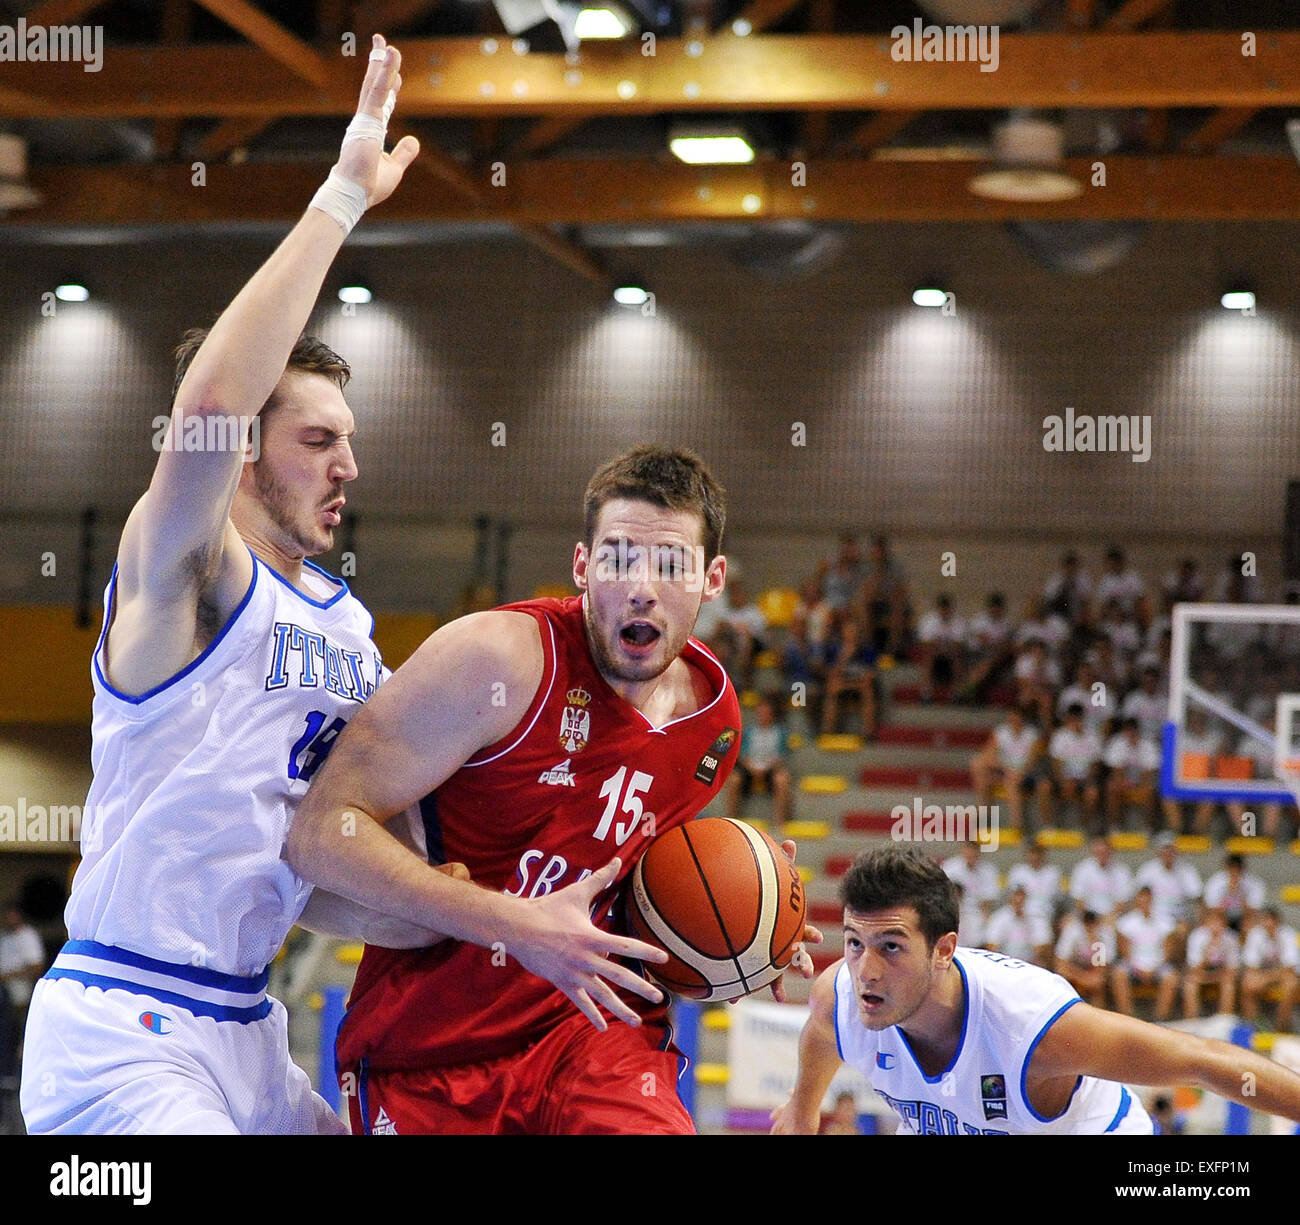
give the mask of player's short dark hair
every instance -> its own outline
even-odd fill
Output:
[[[583,498],[584,538],[589,551],[593,545],[596,522],[603,506],[612,499],[625,498],[645,501],[668,510],[694,512],[701,517],[703,525],[702,543],[708,562],[720,553],[725,520],[725,492],[698,455],[689,449],[641,446],[614,458],[596,472],[589,483]]]
[[[284,369],[308,373],[321,374],[331,379],[342,391],[352,376],[350,366],[343,358],[318,338],[304,333],[296,340]],[[187,331],[174,352],[175,373],[171,391],[171,401],[173,405],[182,381],[199,349],[210,333],[210,328],[192,328]],[[262,409],[263,413],[274,405],[274,392]]]
[[[904,905],[912,906],[917,912],[922,932],[930,950],[941,936],[958,930],[958,893],[954,884],[935,860],[915,847],[889,845],[864,852],[855,859],[840,887],[841,904],[847,909],[864,914]]]

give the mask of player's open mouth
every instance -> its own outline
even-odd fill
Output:
[[[341,522],[341,511],[345,503],[345,499],[338,499],[325,507],[322,512],[326,519],[327,524],[331,526],[339,526]]]
[[[860,997],[861,1006],[868,1011],[873,1011],[878,1009],[883,1006],[885,1002],[884,997],[870,993],[862,993]]]
[[[620,641],[626,650],[633,654],[649,654],[654,648],[661,636],[661,631],[651,623],[644,621],[634,621],[623,627],[620,632]]]

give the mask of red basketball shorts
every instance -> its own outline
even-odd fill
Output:
[[[668,1030],[656,1024],[634,1028],[615,1021],[600,1033],[581,1014],[569,1018],[524,1051],[482,1062],[408,1070],[374,1070],[363,1067],[357,1074],[357,1092],[348,1099],[353,1134],[695,1134],[694,1122],[677,1095],[676,1081],[684,1059],[668,1040]]]

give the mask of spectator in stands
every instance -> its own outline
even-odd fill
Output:
[[[765,646],[768,631],[765,616],[750,598],[744,580],[735,578],[729,572],[727,588],[717,600],[704,603],[694,631],[696,638],[714,639],[724,628],[732,636],[733,648],[730,670],[740,690],[752,687],[754,658]],[[703,615],[704,609],[711,609],[722,604],[706,620]],[[699,620],[705,620],[704,630],[700,629]]]
[[[1022,646],[1017,656],[1014,667],[1016,690],[1016,702],[1023,707],[1035,710],[1041,727],[1051,727],[1055,694],[1060,684],[1060,669],[1048,653],[1045,645],[1041,640],[1031,639]]]
[[[1079,663],[1072,683],[1061,691],[1057,699],[1056,714],[1062,720],[1071,705],[1078,704],[1084,708],[1084,727],[1095,734],[1099,742],[1104,742],[1110,731],[1111,721],[1118,716],[1117,696],[1111,688],[1100,681],[1093,665],[1086,659]]]
[[[1038,801],[1040,818],[1047,827],[1053,824],[1053,796],[1058,795],[1063,803],[1081,805],[1081,824],[1086,827],[1096,824],[1100,794],[1099,774],[1103,750],[1099,739],[1084,728],[1082,706],[1076,704],[1067,710],[1065,724],[1052,735],[1048,747],[1048,773],[1038,782]]]
[[[1290,1031],[1292,1011],[1297,996],[1298,972],[1300,968],[1300,946],[1295,929],[1281,924],[1279,911],[1273,906],[1263,910],[1260,920],[1247,933],[1242,960],[1244,966],[1242,980],[1243,1017],[1252,1023],[1257,1019],[1260,1000],[1269,989],[1277,988],[1280,995],[1274,1022],[1277,1031]]]
[[[1056,943],[1052,968],[1069,982],[1090,1005],[1100,1008],[1106,1007],[1107,983],[1111,967],[1116,964],[1116,940],[1114,928],[1108,923],[1104,923],[1095,911],[1085,908],[1081,917],[1072,915],[1067,920]]]
[[[1179,860],[1175,836],[1164,831],[1155,838],[1156,857],[1141,865],[1135,877],[1136,884],[1151,888],[1155,913],[1173,923],[1180,940],[1185,938],[1203,890],[1203,883],[1198,872],[1189,864]]]
[[[1053,914],[1054,905],[1060,894],[1061,874],[1060,869],[1047,862],[1045,849],[1038,838],[1028,840],[1026,851],[1026,861],[1015,865],[1011,868],[1007,878],[1008,888],[1024,888],[1026,896],[1025,909],[1029,914],[1050,922]]]
[[[1093,593],[1093,584],[1086,571],[1081,569],[1077,554],[1072,551],[1063,556],[1060,569],[1050,576],[1044,586],[1043,595],[1048,611],[1062,617],[1073,626],[1082,620]]]
[[[1097,836],[1092,839],[1090,857],[1083,860],[1073,869],[1070,879],[1070,894],[1084,910],[1091,909],[1107,920],[1114,920],[1128,904],[1132,895],[1133,885],[1132,875],[1127,865],[1115,859],[1113,849],[1105,836]]]
[[[1236,936],[1227,925],[1223,911],[1209,908],[1202,924],[1194,929],[1188,937],[1186,964],[1183,976],[1183,999],[1184,1019],[1190,1020],[1200,1016],[1200,993],[1203,986],[1209,984],[1217,985],[1219,993],[1218,1008],[1219,1013],[1232,1013],[1234,1009],[1237,971],[1240,963],[1240,947]]]
[[[968,947],[979,947],[982,943],[982,933],[993,903],[999,894],[996,872],[987,855],[982,853],[976,840],[963,843],[959,853],[944,860],[941,865],[946,875],[962,888],[962,911],[960,917],[959,942]]]
[[[933,700],[936,689],[948,690],[960,683],[964,675],[965,657],[966,622],[955,613],[950,595],[942,593],[936,597],[935,608],[922,617],[917,632],[919,647],[919,664],[926,676],[922,699],[927,702]]]
[[[1138,624],[1131,614],[1125,613],[1118,599],[1111,598],[1102,608],[1100,621],[1096,629],[1110,641],[1117,658],[1125,669],[1126,674],[1132,675],[1134,663],[1141,647],[1142,640]]]
[[[1217,756],[1222,752],[1224,743],[1222,727],[1218,720],[1211,720],[1202,708],[1190,705],[1186,714],[1186,722],[1181,741],[1184,764],[1188,755],[1195,755],[1203,759],[1201,765],[1203,776],[1208,777]],[[1195,801],[1192,818],[1192,830],[1198,834],[1208,834],[1216,805],[1212,800]],[[1167,797],[1163,802],[1168,827],[1176,833],[1186,825],[1181,802]],[[1183,773],[1187,773],[1185,765]]]
[[[1162,581],[1165,612],[1172,610],[1173,606],[1178,603],[1194,603],[1204,600],[1206,587],[1198,562],[1195,558],[1184,557],[1181,562],[1177,571],[1170,571]]]
[[[849,614],[839,614],[839,632],[827,644],[825,681],[823,693],[822,734],[832,734],[836,731],[840,700],[846,695],[854,695],[858,698],[862,739],[869,740],[875,736],[877,720],[876,679],[876,650],[861,634],[857,620]]]
[[[773,796],[775,816],[779,825],[784,826],[791,818],[791,772],[789,766],[789,746],[785,730],[776,718],[776,705],[772,698],[765,696],[758,701],[752,720],[745,720],[736,764],[726,784],[728,796],[728,815],[734,819],[739,818],[742,801],[748,798],[756,784],[766,787]]]
[[[866,576],[856,535],[849,531],[841,534],[838,554],[833,564],[824,566],[821,578],[821,589],[830,612],[843,612],[849,609]]]
[[[3,926],[0,930],[0,1013],[0,1077],[14,1076],[17,1070],[17,1052],[23,1030],[23,1023],[34,985],[45,969],[45,954],[39,935],[26,919],[17,901],[12,899],[4,905]]]
[[[1127,661],[1116,650],[1110,638],[1104,635],[1095,639],[1085,658],[1091,663],[1097,678],[1101,682],[1115,695],[1124,694],[1130,687],[1130,673]]]
[[[1042,750],[1042,735],[1038,728],[1028,723],[1021,708],[1013,706],[1008,711],[1003,721],[991,734],[982,749],[971,757],[971,771],[978,804],[991,804],[993,788],[999,781],[1004,786],[1010,824],[1015,829],[1023,828],[1024,787],[1031,785],[1031,771]]]
[[[1154,911],[1151,887],[1144,885],[1137,890],[1134,908],[1122,916],[1116,923],[1120,959],[1113,968],[1111,982],[1117,1012],[1133,1016],[1132,989],[1134,983],[1157,987],[1156,1019],[1162,1022],[1170,1018],[1178,985],[1178,974],[1172,963],[1174,958],[1175,927],[1171,921]]]
[[[1123,717],[1134,719],[1138,722],[1141,737],[1156,746],[1160,744],[1168,711],[1168,693],[1161,690],[1161,675],[1158,667],[1148,666],[1141,670],[1139,688],[1131,691],[1122,702],[1120,712]]]
[[[829,635],[831,621],[834,610],[824,595],[820,578],[813,576],[806,580],[800,590],[799,599],[792,613],[792,622],[801,619],[809,642],[819,648],[823,647]]]
[[[1011,673],[1015,656],[1015,625],[1007,615],[1004,596],[998,592],[988,596],[984,610],[973,617],[968,626],[967,648],[971,662],[971,667],[957,696],[961,700],[986,701],[988,693]]]
[[[1141,737],[1139,724],[1136,718],[1123,718],[1118,732],[1106,743],[1104,761],[1108,771],[1105,786],[1107,820],[1111,830],[1123,826],[1123,813],[1125,805],[1132,804],[1145,812],[1150,826],[1157,826],[1157,780],[1160,764],[1160,753],[1155,744]]]
[[[1018,885],[1010,890],[1007,903],[992,914],[984,932],[983,948],[1038,965],[1048,967],[1051,942],[1051,929],[1046,919],[1026,912],[1026,892],[1023,886]]]
[[[1018,648],[1032,641],[1040,641],[1045,645],[1048,655],[1059,664],[1064,658],[1072,638],[1072,628],[1069,622],[1051,610],[1045,600],[1035,598],[1026,602],[1025,615],[1016,631],[1015,641]]]
[[[1257,575],[1245,573],[1246,565],[1241,552],[1227,557],[1223,568],[1216,577],[1211,600],[1215,603],[1259,603],[1261,598],[1259,582]]]
[[[792,702],[806,709],[811,726],[815,728],[820,726],[821,714],[821,700],[826,671],[824,643],[815,643],[811,640],[807,618],[802,609],[796,609],[782,645],[781,660],[783,677]]]
[[[1246,873],[1244,856],[1236,853],[1225,855],[1223,867],[1206,881],[1203,897],[1204,905],[1222,911],[1230,928],[1239,935],[1245,932],[1263,906],[1266,896],[1266,886],[1259,877]]]
[[[878,534],[874,539],[859,594],[861,614],[871,643],[879,654],[899,655],[905,647],[910,613],[908,587],[903,567],[892,557],[887,538]]]
[[[1144,626],[1150,618],[1150,610],[1146,604],[1146,585],[1138,571],[1127,565],[1123,551],[1116,546],[1112,546],[1106,551],[1103,569],[1095,588],[1095,600],[1098,608],[1104,609],[1111,600],[1117,601],[1122,616]]]
[[[1298,830],[1295,805],[1286,805],[1273,801],[1251,804],[1249,810],[1259,817],[1259,828],[1251,830],[1245,818],[1247,807],[1241,801],[1231,801],[1226,804],[1234,833],[1247,834],[1257,833],[1272,838],[1295,836]],[[1247,759],[1252,763],[1252,776],[1258,780],[1276,780],[1273,746],[1253,734],[1245,733],[1237,741],[1236,757]],[[1260,720],[1272,734],[1276,734],[1276,711],[1275,706]],[[1280,789],[1283,784],[1279,781],[1275,782]]]

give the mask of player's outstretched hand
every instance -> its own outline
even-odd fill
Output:
[[[367,207],[371,207],[386,199],[396,189],[405,171],[419,153],[419,143],[413,136],[405,136],[390,153],[383,152],[383,131],[386,127],[402,83],[400,73],[401,55],[397,48],[388,46],[382,35],[375,34],[356,115],[344,139],[337,165],[338,172],[363,188],[367,197]],[[365,130],[358,131],[358,122],[364,116],[380,125],[377,129],[371,124],[360,126]]]
[[[820,930],[810,925],[806,925],[803,939],[794,946],[794,951],[787,969],[806,979],[812,979],[816,973],[811,956],[807,950],[806,944],[821,944],[824,938]],[[779,978],[771,984],[771,994],[777,1002],[786,1003],[786,996],[783,978]],[[782,849],[792,864],[796,861],[797,845],[793,840],[786,839],[782,844]]]
[[[610,958],[620,957],[655,963],[667,961],[667,953],[649,944],[597,928],[589,918],[597,897],[614,884],[622,861],[616,858],[603,868],[580,881],[554,893],[528,901],[527,928],[506,951],[531,972],[551,982],[569,998],[599,1031],[608,1027],[599,1010],[601,1005],[618,1019],[635,1026],[641,1024],[639,1015],[618,997],[613,987],[621,987],[657,1004],[663,997],[659,988]]]
[[[794,1109],[793,1098],[772,1110],[769,1116],[772,1122],[770,1134],[802,1135],[819,1134],[820,1128],[820,1115],[816,1113],[809,1115],[802,1115]]]

